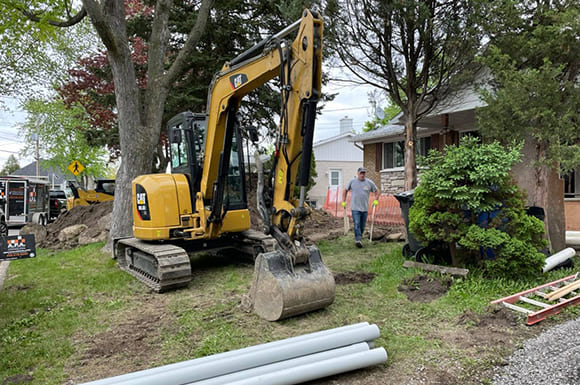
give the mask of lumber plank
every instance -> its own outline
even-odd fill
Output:
[[[580,288],[580,281],[576,281],[563,287],[556,291],[552,293],[548,294],[548,299],[551,301],[558,299],[570,293],[579,288]]]
[[[425,271],[434,272],[439,272],[444,274],[448,274],[454,276],[458,276],[465,277],[470,271],[467,269],[452,267],[428,264],[406,260],[403,264],[403,267],[408,268],[417,268]]]

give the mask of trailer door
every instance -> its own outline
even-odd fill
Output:
[[[27,181],[21,181],[11,180],[6,182],[7,200],[7,220],[8,224],[17,224],[21,223],[23,224],[27,222],[27,192]]]

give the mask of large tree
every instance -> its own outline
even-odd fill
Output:
[[[490,68],[492,76],[491,87],[482,93],[488,106],[478,111],[478,122],[486,136],[501,140],[505,143],[514,140],[525,140],[529,165],[517,175],[526,183],[529,203],[546,208],[546,219],[552,245],[556,250],[565,247],[564,237],[563,196],[556,188],[559,172],[567,172],[580,166],[580,86],[578,82],[580,73],[580,4],[576,1],[513,1],[489,2],[487,30],[490,37],[490,43],[483,58],[484,63]]]
[[[180,51],[169,64],[167,49],[170,41],[169,18],[173,4],[173,0],[156,0],[154,8],[151,32],[148,40],[147,61],[147,83],[143,94],[139,88],[136,72],[136,64],[132,58],[131,39],[127,29],[127,12],[131,10],[132,1],[112,0],[82,0],[80,8],[75,9],[75,3],[64,0],[30,1],[25,8],[20,2],[10,2],[8,11],[26,16],[31,20],[50,24],[56,27],[64,27],[72,25],[88,16],[91,22],[107,51],[115,88],[115,98],[118,114],[119,143],[122,155],[122,159],[117,178],[111,233],[112,237],[131,236],[131,181],[138,175],[149,173],[152,167],[154,150],[159,141],[164,105],[171,86],[189,69],[186,59],[194,52],[204,31],[214,0],[203,0],[197,3],[196,12],[188,16],[195,20],[182,43]]]
[[[447,98],[471,77],[469,70],[480,42],[472,21],[475,11],[471,1],[414,0],[391,1],[370,0],[329,0],[325,14],[331,22],[330,33],[333,50],[347,69],[353,74],[357,82],[371,85],[385,92],[389,97],[403,111],[405,124],[405,189],[413,189],[417,183],[416,156],[415,144],[417,138],[416,129],[418,121],[432,111],[440,100]]]
[[[212,11],[213,0],[188,1],[174,0],[156,0],[148,10],[139,10],[150,14],[150,30],[145,39],[147,46],[147,57],[145,69],[146,84],[141,89],[137,69],[139,65],[133,58],[132,44],[137,33],[133,28],[129,28],[127,20],[135,10],[134,6],[139,0],[83,0],[79,3],[66,0],[31,0],[25,8],[20,1],[3,2],[2,17],[6,19],[10,15],[17,15],[13,19],[25,17],[44,26],[67,27],[79,22],[88,16],[106,50],[115,89],[115,102],[122,160],[117,179],[111,236],[118,237],[131,235],[131,180],[136,176],[151,172],[154,151],[159,142],[164,110],[170,91],[174,93],[174,86],[185,80],[191,72],[202,71],[215,72],[215,68],[191,66],[192,58],[201,58],[200,51],[206,43],[208,49],[237,41],[221,34],[219,42],[207,42],[202,38],[211,14],[217,20],[228,11]],[[302,2],[294,0],[281,3],[267,1],[229,2],[242,5],[236,13],[239,25],[250,23],[259,17],[272,22],[276,21],[268,11],[275,10],[274,15],[280,15],[288,5],[290,9]],[[189,28],[184,32],[174,29],[170,22],[171,18],[179,20]],[[191,12],[184,14],[175,8],[180,4],[189,6]],[[257,35],[266,31],[261,26],[253,24]],[[222,26],[218,24],[211,31],[219,35]],[[249,97],[250,102],[260,102],[260,97]]]

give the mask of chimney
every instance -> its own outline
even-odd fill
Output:
[[[340,119],[340,134],[343,134],[347,132],[353,132],[353,119],[348,117],[348,116],[343,117],[345,118]]]

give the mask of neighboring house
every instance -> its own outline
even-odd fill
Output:
[[[419,154],[425,155],[430,148],[442,149],[446,144],[457,144],[463,135],[468,133],[479,136],[475,115],[476,108],[486,106],[474,89],[468,89],[450,98],[450,102],[438,106],[430,114],[419,121],[417,127],[418,142],[416,147]],[[357,135],[351,140],[362,145],[364,150],[364,165],[368,170],[367,175],[374,180],[380,180],[381,191],[386,194],[394,194],[404,190],[404,161],[403,150],[404,132],[403,117],[401,113],[386,126],[380,127],[375,130]],[[580,230],[580,169],[558,180],[558,174],[554,176],[549,184],[549,196],[564,198],[564,204],[567,230]],[[526,189],[533,178],[526,177],[529,167],[533,162],[529,154],[534,150],[525,147],[523,151],[524,158],[522,162],[514,167],[513,174],[521,188]],[[557,210],[556,198],[553,207],[545,208],[549,210]]]
[[[364,149],[364,166],[368,169],[367,176],[376,181],[380,181],[381,191],[386,194],[394,194],[404,191],[404,147],[405,131],[402,114],[398,114],[389,124],[368,132],[357,135],[353,138],[354,142],[361,143]],[[475,134],[475,109],[484,105],[475,92],[472,90],[459,93],[453,99],[454,103],[441,104],[428,116],[420,121],[417,128],[417,141],[416,148],[419,155],[426,155],[431,148],[441,149],[447,144],[457,144],[462,136],[468,133]]]
[[[346,117],[340,120],[340,134],[332,137],[321,140],[313,144],[313,149],[316,166],[317,177],[315,179],[315,184],[310,190],[308,194],[309,200],[316,203],[316,207],[321,207],[324,203],[329,189],[335,190],[343,188],[346,183],[356,175],[358,168],[362,166],[363,162],[363,151],[353,143],[354,134],[352,128],[352,119]]]
[[[36,161],[35,161],[10,174],[14,176],[29,176],[40,177],[40,179],[46,180],[49,184],[51,190],[62,190],[66,191],[67,188],[66,183],[66,179],[62,172],[58,170],[51,168],[44,168],[41,161],[39,165],[39,170],[37,175]]]

